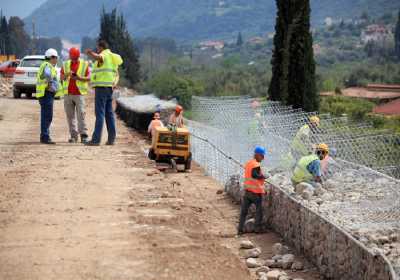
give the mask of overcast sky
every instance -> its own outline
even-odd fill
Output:
[[[29,15],[35,8],[39,7],[42,3],[46,1],[47,0],[0,0],[0,8],[7,17],[14,16],[18,16],[22,18],[23,18]]]

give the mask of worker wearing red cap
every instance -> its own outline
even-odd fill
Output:
[[[181,128],[184,126],[183,119],[183,110],[182,106],[178,105],[177,105],[175,109],[175,112],[171,114],[168,124],[174,126],[178,127],[176,128]]]
[[[88,86],[90,79],[89,65],[87,61],[80,59],[80,51],[76,48],[71,48],[69,51],[69,55],[70,59],[65,62],[61,70],[61,80],[63,81],[64,101],[64,108],[66,113],[70,134],[69,143],[77,143],[79,135],[82,143],[86,143],[88,138],[86,122],[85,121],[85,96],[88,92]]]

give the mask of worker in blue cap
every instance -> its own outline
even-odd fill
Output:
[[[238,235],[244,234],[244,226],[249,209],[252,204],[255,204],[256,208],[255,231],[256,233],[260,233],[262,229],[261,230],[263,215],[262,203],[265,192],[264,186],[266,177],[264,175],[261,169],[261,162],[263,161],[266,154],[266,151],[264,147],[256,146],[254,153],[254,158],[248,161],[245,166],[244,179],[244,184],[245,192],[242,201],[239,224],[238,229]]]

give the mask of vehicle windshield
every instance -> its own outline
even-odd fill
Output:
[[[40,67],[40,66],[43,62],[45,60],[41,59],[25,59],[21,61],[20,67]]]

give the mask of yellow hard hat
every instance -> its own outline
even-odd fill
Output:
[[[328,154],[329,152],[329,148],[327,144],[323,143],[319,144],[318,144],[316,149],[318,150],[316,151],[322,151]]]
[[[319,125],[320,121],[320,118],[317,116],[311,116],[309,119],[310,122],[315,124]]]

